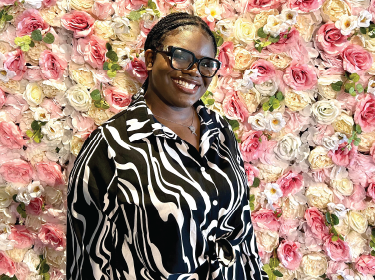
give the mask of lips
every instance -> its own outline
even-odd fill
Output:
[[[192,80],[181,78],[172,78],[173,83],[179,90],[189,94],[195,94],[198,90],[200,86],[200,83],[194,80]]]

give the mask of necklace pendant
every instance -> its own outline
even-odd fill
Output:
[[[197,135],[195,132],[195,127],[192,125],[188,127],[191,131],[193,135],[194,134],[196,137]]]

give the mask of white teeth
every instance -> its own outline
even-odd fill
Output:
[[[188,88],[189,89],[193,89],[195,86],[195,84],[191,84],[184,81],[175,79],[176,82],[184,87]]]

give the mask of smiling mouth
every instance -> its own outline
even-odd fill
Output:
[[[189,83],[185,81],[178,79],[172,79],[175,83],[184,88],[192,90],[193,89],[195,89],[199,87],[199,85],[194,83]]]

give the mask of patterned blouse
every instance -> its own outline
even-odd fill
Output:
[[[198,280],[219,279],[254,280],[269,279],[263,270],[250,217],[249,192],[243,161],[232,129],[220,115],[204,106],[200,99],[194,105],[201,121],[199,150],[179,137],[171,130],[157,121],[148,107],[142,94],[137,93],[127,109],[116,115],[94,131],[86,141],[70,174],[68,190],[67,261],[67,280],[138,279]]]

